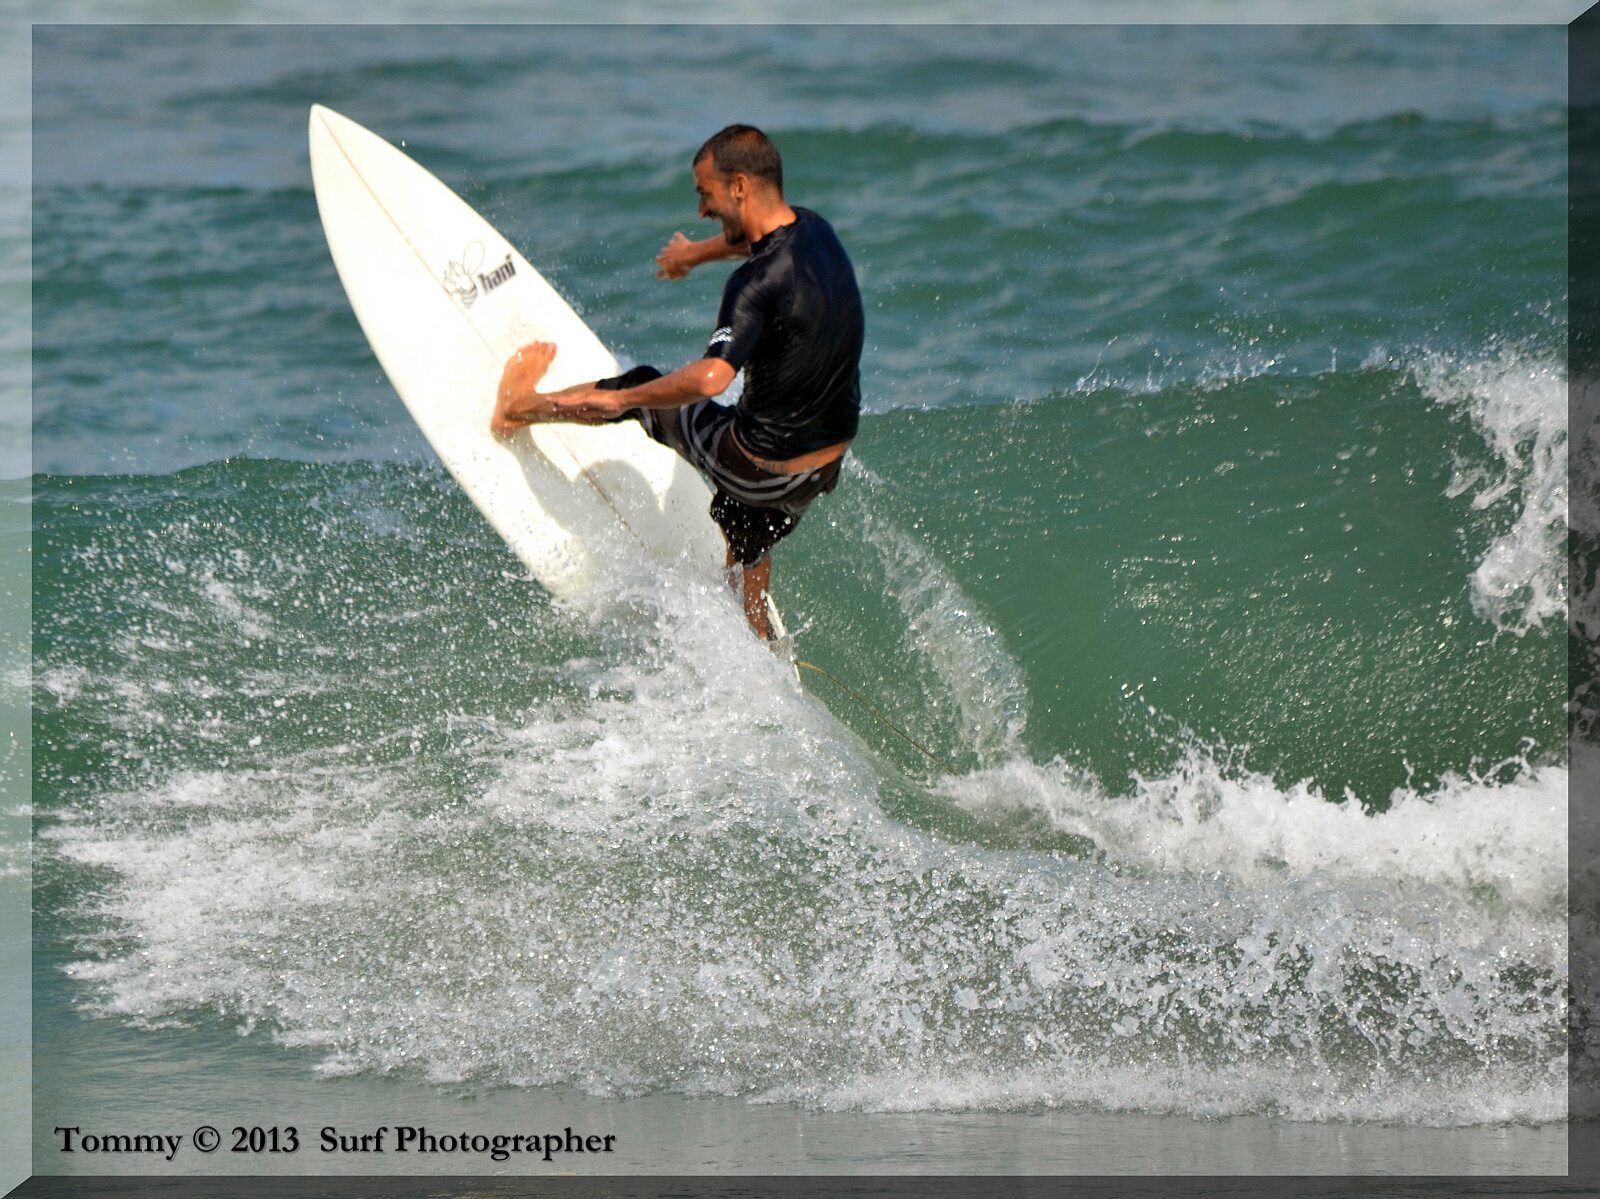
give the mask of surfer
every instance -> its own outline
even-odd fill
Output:
[[[857,432],[860,401],[859,362],[864,336],[864,314],[852,266],[830,225],[814,212],[785,202],[780,154],[765,134],[750,125],[731,125],[707,140],[692,160],[700,217],[721,221],[722,232],[698,243],[677,232],[656,258],[659,278],[680,279],[705,262],[747,256],[725,283],[715,329],[701,358],[668,374],[643,365],[620,376],[542,394],[536,388],[557,353],[554,343],[536,342],[522,348],[506,364],[491,425],[496,435],[509,436],[522,426],[545,421],[596,423],[632,419],[699,470],[716,489],[709,512],[728,542],[729,583],[742,591],[745,615],[760,638],[771,638],[766,609],[773,546],[792,531],[810,502],[837,487],[843,455]],[[742,368],[746,384],[735,408],[714,401]]]

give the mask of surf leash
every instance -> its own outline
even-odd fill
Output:
[[[826,677],[844,690],[859,703],[866,708],[882,723],[888,727],[902,739],[938,765],[952,777],[958,777],[957,772],[940,758],[911,738],[874,706],[847,684],[826,670],[806,661],[795,659],[795,665],[811,670]]]

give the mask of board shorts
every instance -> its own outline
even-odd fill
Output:
[[[732,432],[735,409],[709,399],[671,409],[629,409],[613,420],[636,420],[650,437],[674,451],[705,477],[715,490],[709,513],[724,535],[736,562],[749,569],[767,560],[772,546],[792,532],[805,508],[820,495],[834,491],[840,478],[842,457],[812,471],[791,475],[771,473],[751,461],[735,443]],[[661,375],[651,366],[639,366],[619,377],[601,380],[594,385],[601,390],[620,390],[638,386]]]

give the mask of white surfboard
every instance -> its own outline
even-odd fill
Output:
[[[710,490],[696,471],[630,421],[604,426],[549,424],[525,428],[506,441],[488,430],[503,366],[516,349],[534,340],[553,341],[559,351],[540,388],[547,391],[620,373],[615,359],[571,308],[502,235],[438,179],[390,143],[330,109],[316,104],[310,112],[310,160],[316,198],[332,256],[362,329],[398,394],[447,469],[535,577],[559,599],[577,598],[595,583],[597,558],[642,550],[658,559],[686,559],[698,571],[721,578],[725,544],[708,513]]]

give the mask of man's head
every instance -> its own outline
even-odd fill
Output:
[[[701,217],[721,220],[726,241],[732,246],[745,243],[747,218],[751,208],[783,203],[782,161],[776,147],[759,129],[748,125],[730,125],[708,139],[695,155],[693,169]]]

